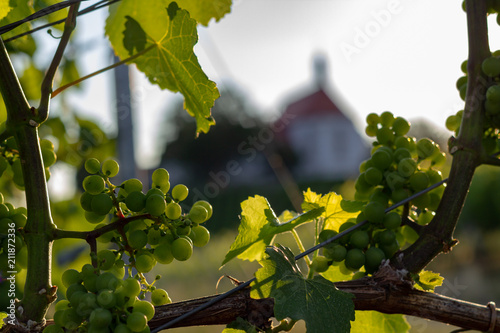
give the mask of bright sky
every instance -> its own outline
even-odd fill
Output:
[[[308,86],[312,81],[312,57],[319,52],[327,58],[330,68],[330,82],[350,107],[348,111],[360,127],[367,113],[389,110],[397,115],[412,119],[423,117],[443,127],[446,117],[464,107],[454,84],[461,74],[460,65],[467,55],[466,19],[460,0],[422,1],[396,0],[251,0],[234,0],[232,12],[217,23],[212,21],[208,28],[199,28],[199,42],[196,48],[200,63],[209,77],[220,85],[227,79],[238,85],[263,112],[276,114],[290,97],[301,95],[300,89]],[[135,73],[134,82],[138,91],[132,102],[137,106],[135,121],[136,129],[137,157],[141,167],[154,167],[158,157],[155,152],[159,123],[172,98],[172,94],[160,91],[145,81],[142,75]],[[113,131],[112,101],[105,86],[113,83],[107,75],[89,80],[85,93],[78,97],[79,108],[98,116],[100,125]],[[89,60],[85,65],[84,74],[96,70],[104,59],[105,66],[110,51],[105,49],[106,42],[102,37],[102,29],[91,36],[89,29],[98,27],[102,16],[93,14],[83,18],[80,27],[88,40],[99,40],[97,49],[88,51]],[[498,39],[500,29],[492,16],[490,27],[490,39]]]

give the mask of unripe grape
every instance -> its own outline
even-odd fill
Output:
[[[97,303],[103,308],[110,309],[108,308],[113,308],[116,304],[116,299],[114,293],[114,291],[106,289],[100,291],[97,297]]]
[[[422,171],[418,171],[411,176],[409,180],[410,184],[410,187],[415,191],[420,191],[428,187],[429,185],[429,178],[426,173]]]
[[[142,191],[143,187],[143,186],[142,182],[138,179],[134,178],[132,178],[125,181],[121,184],[121,187],[129,194],[135,191]]]
[[[386,126],[388,127],[392,125],[394,121],[394,116],[391,112],[387,111],[384,111],[380,116],[380,121],[382,125],[382,126]]]
[[[496,84],[494,85],[489,87],[486,92],[486,98],[491,101],[494,102],[500,102],[500,86]]]
[[[403,158],[398,164],[398,173],[403,177],[407,178],[414,174],[417,168],[417,163],[411,158]]]
[[[396,239],[396,235],[394,231],[387,229],[379,233],[379,243],[383,245],[389,245],[393,243]]]
[[[158,245],[161,238],[161,231],[158,229],[150,229],[148,232],[147,237],[148,241],[147,242],[151,245]]]
[[[483,73],[490,77],[494,77],[499,75],[500,73],[500,59],[497,58],[493,56],[489,57],[484,60],[483,61],[481,66]]]
[[[128,242],[130,246],[134,249],[140,249],[146,246],[148,238],[147,234],[142,230],[134,230],[129,234],[128,238]]]
[[[45,149],[41,149],[42,157],[43,162],[45,167],[49,167],[56,163],[57,157],[54,151],[52,150]]]
[[[211,217],[213,213],[213,209],[210,203],[206,201],[202,200],[195,202],[193,206],[197,206],[198,205],[203,207],[207,210],[208,214],[207,221]]]
[[[104,215],[108,214],[113,207],[113,202],[111,198],[108,194],[104,193],[101,193],[94,196],[91,201],[91,207],[93,212],[99,215]]]
[[[97,277],[96,283],[96,287],[98,291],[104,290],[105,289],[114,290],[119,286],[121,281],[113,274],[110,272],[104,272]]]
[[[136,257],[135,266],[137,270],[138,271],[142,273],[146,273],[150,271],[154,266],[156,263],[154,258],[153,255],[147,254],[141,254]]]
[[[365,263],[365,255],[362,250],[355,248],[350,250],[348,250],[346,255],[345,262],[346,267],[353,270],[357,270],[362,267]]]
[[[362,193],[367,193],[374,188],[373,187],[373,186],[368,183],[365,178],[364,174],[361,174],[356,180],[355,184],[355,188],[357,192]]]
[[[156,247],[155,248],[153,254],[158,263],[165,264],[170,264],[173,260],[174,258],[171,249],[171,245],[167,243],[163,244],[161,244]]]
[[[162,196],[155,194],[148,197],[147,196],[146,203],[146,209],[150,214],[154,216],[158,216],[164,213],[166,208],[166,204],[165,200]]]
[[[424,159],[431,156],[435,152],[436,148],[435,143],[431,140],[427,138],[423,138],[419,140],[418,140],[416,145],[417,151],[419,158]]]
[[[459,78],[456,82],[456,88],[459,89],[464,85],[467,84],[468,78],[467,76],[463,76]]]
[[[87,159],[84,165],[86,171],[91,174],[95,174],[98,173],[101,168],[101,165],[98,159],[94,158],[89,158],[91,159]]]
[[[341,233],[346,230],[356,225],[356,223],[351,221],[345,221],[339,228],[339,233]],[[340,238],[339,241],[342,244],[347,244],[349,241],[351,234],[349,233]]]
[[[397,136],[394,143],[397,148],[402,148],[409,149],[410,147],[409,138],[408,138],[404,136]]]
[[[343,246],[337,243],[333,243],[335,244],[330,244],[323,248],[323,252],[324,256],[331,259],[336,262],[340,262],[345,259],[346,253],[347,253],[347,249]]]
[[[133,308],[132,312],[139,312],[145,315],[146,315],[148,321],[152,319],[155,313],[155,309],[153,305],[149,302],[147,301],[140,300],[135,302]]]
[[[189,192],[188,188],[185,185],[181,184],[177,184],[172,190],[172,195],[173,199],[180,201],[183,201],[187,197]]]
[[[460,124],[460,119],[455,115],[450,115],[446,120],[446,128],[451,131],[455,131],[459,128]]]
[[[86,211],[92,211],[91,203],[94,196],[91,194],[87,192],[83,192],[80,198],[80,204],[82,208]]]
[[[325,229],[321,231],[318,237],[318,243],[321,243],[333,237],[338,234],[336,231],[329,229]]]
[[[412,204],[418,208],[422,210],[428,208],[431,203],[431,199],[429,193],[424,193],[420,195],[412,200]]]
[[[113,177],[117,175],[119,171],[119,165],[115,160],[111,160],[111,159],[103,162],[102,167],[102,173],[108,177]]]
[[[152,303],[154,306],[158,306],[171,303],[172,302],[167,292],[163,289],[157,288],[151,294],[151,299]]]
[[[127,318],[127,327],[133,332],[140,332],[147,327],[147,317],[143,314],[139,312],[132,312]]]
[[[427,225],[432,220],[435,215],[435,213],[430,211],[425,211],[419,215],[417,222],[421,225]]]
[[[378,128],[376,136],[377,140],[380,144],[387,145],[391,144],[394,140],[395,136],[393,130],[387,127],[383,127],[379,129]]]
[[[371,160],[373,164],[373,166],[381,170],[385,170],[386,169],[391,165],[393,160],[391,155],[386,151],[379,148],[374,153],[371,158]]]
[[[87,293],[87,289],[82,285],[78,283],[77,283],[69,286],[68,287],[66,290],[66,299],[70,300],[74,293],[79,292]]]
[[[371,113],[367,115],[366,120],[367,124],[370,125],[378,125],[380,123],[380,119],[378,115],[375,113]]]
[[[192,254],[193,250],[193,245],[185,238],[181,237],[173,241],[171,248],[172,252],[172,254],[176,260],[180,261],[184,261],[190,258]]]
[[[382,172],[378,169],[374,167],[370,167],[372,168],[368,168],[364,173],[364,176],[367,183],[374,186],[379,185],[383,178],[383,176]]]
[[[410,128],[410,123],[405,119],[401,117],[396,117],[393,122],[392,127],[392,128],[396,135],[401,136],[407,134]]]
[[[381,203],[377,202],[369,202],[365,207],[363,211],[365,216],[367,220],[373,223],[382,223],[385,215],[385,208]]]
[[[206,227],[202,226],[196,226],[192,228],[191,227],[191,232],[189,236],[192,240],[193,241],[193,245],[197,247],[202,247],[209,243],[210,237],[210,233]]]
[[[82,183],[84,190],[91,194],[96,195],[100,193],[104,190],[105,186],[105,182],[103,178],[101,176],[95,175],[90,175],[85,178]]]
[[[106,249],[104,249],[97,252],[97,257],[99,264],[99,268],[102,270],[106,270],[110,269],[113,265],[116,259],[116,255],[113,251]]]
[[[86,220],[90,223],[95,224],[102,222],[106,217],[106,215],[100,215],[92,211],[85,211],[84,215]]]
[[[350,243],[353,247],[361,249],[363,249],[368,245],[370,240],[368,232],[363,230],[357,230],[352,233],[350,239]]]
[[[168,204],[166,208],[166,214],[169,219],[174,220],[178,219],[181,216],[182,210],[181,206],[177,203],[176,202],[172,202]]]
[[[163,185],[167,185],[165,184],[169,183],[169,174],[167,170],[162,168],[159,168],[154,171],[152,175],[152,179],[153,183],[161,187]]]
[[[395,161],[399,163],[401,160],[407,158],[411,158],[411,152],[406,148],[397,148],[394,152],[393,156]]]
[[[380,249],[376,247],[372,246],[365,253],[366,262],[365,263],[365,267],[369,268],[374,270],[378,268],[383,260],[385,259],[385,253]]]
[[[461,66],[460,67],[463,73],[467,74],[467,72],[468,60],[464,60],[461,64]]]
[[[134,191],[129,193],[125,199],[125,203],[128,209],[133,212],[139,212],[144,209],[146,201],[146,197],[144,193],[141,192],[143,191]]]
[[[397,229],[401,224],[401,219],[400,215],[396,212],[390,212],[386,214],[383,221],[384,227],[388,229]]]
[[[325,272],[328,269],[329,265],[328,266],[329,259],[323,256],[316,256],[313,260],[311,264],[311,269],[319,273]]]
[[[460,97],[463,101],[465,101],[467,90],[468,84],[466,84],[462,85],[459,89],[459,93]]]
[[[194,205],[190,210],[189,214],[189,218],[194,222],[197,223],[201,223],[205,222],[208,218],[208,212],[203,206],[199,205]]]
[[[120,292],[124,292],[124,295],[128,297],[134,297],[138,296],[141,290],[141,286],[139,281],[133,277],[129,277],[123,281],[122,286],[119,287]]]
[[[374,193],[370,196],[369,201],[376,201],[382,204],[383,206],[387,206],[389,198],[387,194],[383,192],[379,187],[378,189],[376,189]],[[357,218],[361,218],[359,215],[362,215],[363,219],[363,220],[357,222],[360,222],[364,220],[364,214],[359,214]]]
[[[82,282],[80,272],[74,269],[69,269],[65,271],[64,271],[61,278],[64,286],[68,287],[73,284],[77,284]]]
[[[93,310],[90,316],[89,320],[89,324],[96,327],[106,327],[110,324],[112,320],[112,316],[110,311],[106,309],[100,308],[95,308],[97,309]]]

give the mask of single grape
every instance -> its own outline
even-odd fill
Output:
[[[210,203],[206,201],[202,200],[195,202],[193,206],[197,206],[198,205],[203,207],[207,210],[208,214],[207,221],[211,217],[213,213],[213,209]]]
[[[168,204],[165,211],[166,213],[166,215],[169,219],[174,220],[178,219],[181,216],[182,210],[181,206],[177,203],[176,202],[172,202]]]
[[[80,204],[83,209],[90,212],[92,211],[91,203],[94,196],[94,195],[91,194],[87,192],[83,192],[80,198]]]
[[[83,181],[83,186],[84,190],[91,194],[96,195],[100,193],[104,190],[105,186],[105,182],[103,178],[101,176],[97,175],[91,175],[86,177]]]
[[[388,127],[392,125],[394,121],[394,116],[391,112],[387,111],[384,111],[380,116],[380,121],[382,125],[382,126],[386,126]]]
[[[106,217],[106,215],[100,215],[92,211],[85,211],[84,214],[85,218],[88,222],[93,224],[97,224],[103,221]]]
[[[337,243],[332,243],[334,244],[330,244],[323,248],[323,255],[328,258],[336,262],[340,262],[344,260],[347,252],[347,250],[344,246]]]
[[[368,183],[365,178],[364,173],[363,173],[356,179],[355,186],[357,193],[369,193],[373,188],[373,186]]]
[[[128,279],[123,280],[122,286],[120,286],[119,290],[124,293],[125,296],[130,297],[134,297],[138,296],[141,290],[141,286],[139,281],[132,277],[126,278]]]
[[[133,332],[129,329],[128,328],[126,324],[118,324],[114,329],[113,333],[131,333]]]
[[[116,299],[114,291],[108,289],[104,289],[99,292],[97,298],[97,304],[103,308],[109,309],[115,307],[116,303]]]
[[[356,248],[363,249],[369,244],[370,238],[368,232],[363,230],[357,230],[352,233],[352,234],[350,238],[350,245],[351,245]]]
[[[191,226],[187,225],[183,225],[185,226],[178,226],[175,231],[177,235],[182,236],[189,235],[191,232]]]
[[[128,238],[128,242],[130,246],[134,249],[140,249],[146,246],[148,239],[147,233],[142,230],[134,230],[129,234]]]
[[[500,73],[500,59],[497,58],[493,56],[489,57],[484,60],[483,61],[481,66],[483,73],[490,77],[494,77],[499,75]]]
[[[362,250],[355,248],[354,249],[350,249],[347,253],[345,259],[345,263],[346,267],[352,270],[357,270],[362,267],[365,263],[365,255]]]
[[[336,231],[329,229],[325,229],[321,231],[318,237],[318,243],[321,243],[333,237],[338,234]]]
[[[459,128],[460,124],[460,119],[455,115],[450,115],[446,120],[446,128],[451,131],[455,131]]]
[[[113,202],[111,198],[108,194],[104,193],[101,193],[94,196],[93,197],[91,201],[91,208],[93,212],[99,215],[104,215],[108,214],[113,207]]]
[[[109,272],[104,272],[97,277],[96,283],[96,287],[98,291],[105,290],[103,289],[115,290],[120,284],[120,280],[113,274]]]
[[[203,206],[199,205],[194,205],[190,210],[188,215],[191,220],[196,223],[201,223],[205,222],[208,218],[208,212]]]
[[[98,173],[101,168],[101,165],[98,159],[94,158],[89,158],[91,159],[87,159],[84,166],[86,171],[91,174],[94,174]]]
[[[202,226],[196,226],[192,228],[191,227],[191,232],[189,236],[192,240],[193,241],[193,245],[197,247],[202,247],[209,243],[210,237],[210,233],[206,227]]]
[[[323,256],[316,256],[313,260],[311,264],[311,269],[319,273],[325,272],[328,269],[329,265],[328,266],[329,259]]]
[[[186,238],[182,237],[179,238],[173,241],[171,248],[173,257],[177,260],[180,261],[184,261],[190,258],[192,254],[193,250],[193,246]]]
[[[83,284],[85,288],[89,291],[94,293],[98,291],[97,286],[96,284],[98,275],[97,274],[93,274],[91,275],[87,275],[83,276]]]
[[[134,178],[124,181],[121,185],[121,186],[127,193],[131,193],[135,191],[142,191],[143,187],[143,186],[142,182],[138,179]]]
[[[375,113],[371,113],[367,115],[366,120],[367,124],[370,125],[375,125],[375,126],[379,124],[380,122],[380,117]]]
[[[110,324],[111,324],[112,319],[112,315],[110,311],[106,309],[102,308],[97,308],[92,311],[92,312],[89,319],[89,324],[96,327],[106,327]]]
[[[392,129],[395,133],[396,135],[401,136],[407,134],[410,128],[410,123],[405,119],[401,117],[396,117],[393,122],[392,125]]]
[[[381,127],[381,128],[377,130],[376,138],[379,143],[385,145],[391,145],[394,140],[395,136],[393,130],[388,127]]]
[[[147,197],[146,202],[145,208],[151,215],[155,216],[159,216],[165,212],[166,207],[166,203],[164,197],[156,194],[154,194]]]
[[[117,175],[119,171],[119,165],[115,160],[109,159],[111,160],[107,160],[102,163],[102,173],[108,177],[112,178],[113,177]]]
[[[351,221],[345,221],[339,228],[339,233],[341,233],[346,230],[356,225],[356,223]],[[347,244],[349,241],[351,234],[349,233],[340,238],[339,241],[342,244]]]
[[[57,157],[54,151],[52,150],[45,149],[41,149],[42,157],[43,162],[45,167],[49,167],[56,163]]]
[[[465,60],[461,63],[461,67],[460,67],[463,73],[467,74],[467,72],[468,60]]]
[[[429,178],[427,174],[425,172],[421,171],[417,171],[409,178],[410,186],[414,191],[420,191],[428,187],[429,185]]]
[[[68,308],[69,306],[69,301],[65,299],[62,299],[56,302],[54,309],[57,313],[57,311],[61,311]]]
[[[459,89],[459,93],[460,97],[463,101],[465,101],[467,90],[468,84],[466,84],[462,85]]]
[[[106,249],[104,249],[97,252],[97,257],[99,265],[100,270],[106,270],[110,269],[113,265],[116,259],[115,253],[113,251]]]
[[[139,212],[144,209],[146,201],[146,197],[144,193],[141,191],[133,191],[129,193],[125,199],[125,203],[128,208],[133,212]]]
[[[152,174],[152,180],[154,184],[159,186],[162,187],[162,185],[170,184],[169,183],[169,174],[167,170],[162,168],[158,168],[160,169],[156,169]]]
[[[384,170],[386,169],[392,164],[393,158],[388,152],[379,148],[374,153],[371,158],[374,167],[378,168],[380,170]]]
[[[157,262],[161,263],[162,264],[170,264],[173,260],[174,258],[171,249],[171,245],[167,243],[163,243],[165,244],[161,244],[156,247],[155,248],[153,254]]]
[[[74,293],[79,292],[86,293],[87,291],[87,289],[82,285],[78,283],[77,283],[69,286],[66,290],[66,299],[70,300],[71,302],[71,297],[72,297]]]
[[[385,253],[380,249],[376,247],[372,246],[365,253],[366,262],[365,263],[365,267],[373,271],[377,269],[385,258]]]
[[[158,306],[171,303],[172,302],[167,292],[163,289],[157,288],[151,294],[151,299],[152,303],[154,306]]]
[[[437,155],[436,153],[431,156],[431,166],[434,167],[438,167],[444,165],[444,164],[446,161],[446,154],[437,150],[436,149]],[[496,147],[496,142],[494,142],[494,146]]]
[[[401,219],[400,215],[396,212],[390,212],[386,214],[383,221],[384,227],[387,229],[397,229],[401,224]]]
[[[385,216],[385,208],[381,203],[377,202],[369,202],[365,207],[363,211],[365,216],[367,220],[373,223],[382,223]]]
[[[486,92],[486,96],[487,100],[489,100],[493,102],[500,102],[500,85],[495,84],[495,85],[489,87]]]
[[[367,183],[374,186],[379,185],[383,178],[383,176],[382,172],[378,169],[374,167],[370,167],[372,168],[368,168],[364,173],[364,176]]]
[[[77,314],[76,310],[73,308],[69,308],[65,310],[64,309],[62,316],[61,322],[63,323],[63,327],[64,327],[69,330],[76,330],[76,328],[80,325],[83,320],[83,318]]]
[[[379,233],[379,243],[382,245],[389,245],[393,243],[396,239],[396,235],[394,231],[389,229],[387,229]]]
[[[409,149],[410,147],[409,138],[408,138],[404,136],[398,136],[397,138],[396,136],[394,143],[397,149],[398,148],[402,148]]]
[[[152,270],[156,262],[153,255],[147,254],[142,254],[137,256],[135,262],[135,266],[137,270],[138,271],[142,273],[146,273]]]
[[[427,138],[423,138],[418,140],[416,145],[417,151],[419,158],[424,159],[431,156],[435,152],[436,148],[436,147],[435,143],[431,140]]]
[[[467,76],[463,76],[459,78],[456,82],[456,88],[459,89],[461,88],[459,87],[463,87],[462,86],[467,84],[468,78]]]
[[[133,308],[132,312],[139,312],[145,315],[146,315],[148,321],[152,319],[155,313],[155,309],[153,305],[149,302],[147,301],[140,300],[135,302]]]
[[[142,313],[138,312],[134,312],[130,314],[129,314],[127,318],[127,327],[133,332],[140,332],[147,327],[147,316]]]
[[[183,201],[188,195],[189,192],[188,187],[182,184],[177,184],[172,190],[172,195],[173,199],[180,201]]]
[[[162,234],[161,236],[161,231],[158,229],[149,229],[148,233],[147,234],[147,239],[148,239],[147,243],[153,246],[156,245],[158,245],[160,241]]]
[[[376,201],[380,203],[385,206],[387,206],[389,199],[388,195],[386,193],[385,194],[381,188],[377,188],[374,193],[370,196],[369,201]],[[358,221],[360,222],[362,221],[366,218],[364,218],[364,214],[359,214],[358,216],[359,219],[363,218],[363,220]],[[362,216],[360,217],[359,215],[360,215]]]
[[[403,177],[408,178],[412,175],[414,174],[417,169],[417,165],[416,161],[411,158],[403,158],[398,164],[398,173]]]
[[[64,271],[61,278],[64,286],[68,287],[73,284],[78,284],[82,282],[82,278],[81,277],[80,272],[74,269],[69,269],[65,271]]]

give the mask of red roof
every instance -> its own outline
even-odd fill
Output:
[[[299,100],[288,105],[284,113],[285,114],[292,114],[298,116],[305,116],[325,114],[330,114],[335,113],[339,115],[345,116],[330,98],[322,89],[321,89]]]

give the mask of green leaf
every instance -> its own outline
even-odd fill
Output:
[[[352,301],[352,295],[338,290],[333,283],[320,276],[316,276],[312,279],[305,279],[301,272],[294,258],[293,254],[288,248],[280,246],[265,249],[269,257],[261,262],[262,266],[256,273],[256,279],[251,286],[251,298],[262,298],[273,297],[275,302],[274,315],[278,321],[288,317],[294,320],[305,320],[307,333],[314,333],[333,332],[337,333],[350,331],[350,320],[354,320],[354,305]]]
[[[0,327],[1,329],[4,325],[5,324],[4,319],[8,317],[8,314],[4,312],[0,312]]]
[[[429,291],[434,291],[435,287],[441,286],[444,280],[444,278],[438,273],[434,273],[436,272],[422,270],[418,275],[417,279],[415,279],[416,281],[415,288],[422,290]]]
[[[243,319],[239,316],[238,318],[226,326],[226,328],[221,332],[224,333],[257,333],[257,331],[255,327],[247,321]]]
[[[347,212],[357,212],[361,211],[366,204],[366,202],[351,200],[347,200],[343,199],[341,202],[341,208]]]
[[[176,1],[181,8],[186,9],[195,20],[203,25],[207,26],[210,20],[213,18],[218,21],[228,13],[230,12],[231,8],[231,0],[178,0]]]
[[[355,320],[352,324],[351,333],[363,333],[367,332],[374,333],[404,333],[409,331],[410,326],[403,315],[395,314],[385,314],[375,311],[355,311]]]
[[[210,81],[201,68],[193,49],[198,40],[196,27],[197,21],[191,18],[186,10],[178,9],[175,3],[164,0],[146,0],[142,1],[124,0],[110,7],[110,15],[106,21],[105,31],[116,53],[122,60],[127,58],[135,51],[142,50],[145,54],[132,60],[143,73],[147,76],[151,83],[156,84],[162,89],[168,89],[174,92],[181,92],[185,98],[184,109],[197,120],[197,132],[208,132],[211,125],[215,124],[210,112],[215,100],[219,97],[219,92],[214,82]],[[147,37],[144,45],[144,35]]]
[[[0,0],[0,20],[6,17],[8,13],[12,10],[12,8],[9,3],[10,0]]]
[[[324,209],[320,207],[299,215],[285,222],[281,223],[271,208],[267,199],[261,196],[255,196],[246,200],[241,203],[242,213],[241,221],[238,230],[238,234],[223,262],[222,266],[236,257],[241,259],[250,261],[261,260],[264,256],[265,248],[270,245],[276,235],[291,230],[304,223],[309,222],[318,217],[323,213]]]
[[[11,23],[21,20],[34,13],[34,10],[31,2],[24,0],[10,0],[9,3],[10,9],[7,15],[0,20],[0,26],[4,26]],[[33,40],[31,36],[24,36],[8,43],[6,47],[10,50],[26,52],[31,56],[34,51],[33,44]],[[32,28],[30,22],[21,25],[2,35],[3,41],[14,36],[25,32]]]
[[[321,276],[332,282],[347,281],[348,281],[352,280],[353,272],[347,269],[343,270],[341,270],[339,266],[343,264],[341,263],[338,265],[330,265],[326,272],[321,273]]]

